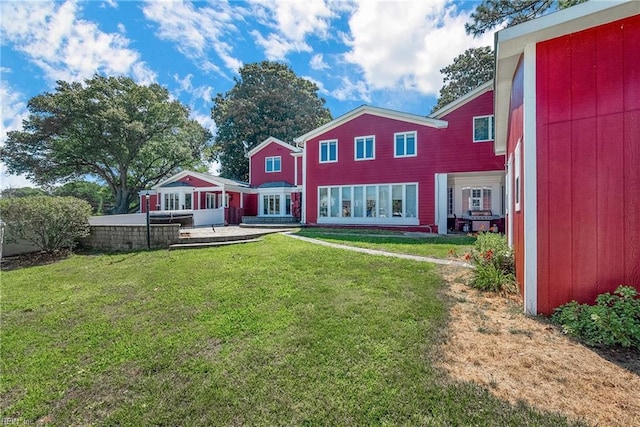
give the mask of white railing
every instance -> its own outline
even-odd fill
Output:
[[[158,211],[151,211],[150,216],[165,216],[172,215],[176,216],[193,214],[194,226],[217,225],[224,224],[224,208],[216,209],[190,210]],[[101,216],[94,216],[89,219],[90,225],[142,225],[146,224],[146,213],[137,213],[135,214],[109,215]]]
[[[194,226],[213,225],[220,225],[224,224],[224,208],[217,208],[219,209],[214,209],[196,210],[192,211],[194,220]]]

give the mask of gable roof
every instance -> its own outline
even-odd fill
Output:
[[[466,94],[451,102],[447,104],[441,108],[430,114],[428,117],[435,118],[440,118],[461,107],[477,98],[482,95],[493,89],[493,80],[491,80],[485,83],[484,83]]]
[[[291,144],[285,142],[277,138],[273,137],[269,137],[249,151],[246,156],[249,157],[253,156],[256,153],[261,150],[268,145],[272,143],[275,143],[281,146],[294,152],[301,152],[301,149]]]
[[[574,33],[621,19],[640,14],[640,2],[631,0],[612,0],[608,1],[589,1],[500,31],[495,34],[495,47],[496,61],[494,98],[495,130],[494,150],[496,154],[505,154],[506,148],[512,79],[520,57],[526,46]]]
[[[369,114],[379,117],[392,119],[440,129],[449,126],[446,121],[408,113],[365,105],[363,105],[305,134],[294,139],[295,143],[303,143],[310,139],[316,137],[365,114]]]
[[[185,170],[184,170],[151,187],[153,189],[182,186],[189,186],[187,185],[181,185],[176,182],[187,176],[192,176],[220,187],[226,186],[237,187],[244,187],[249,188],[249,184],[245,182],[224,178],[207,173],[203,173]]]

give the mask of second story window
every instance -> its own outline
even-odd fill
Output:
[[[275,156],[271,157],[266,157],[265,162],[265,170],[267,173],[274,172],[280,172],[281,170],[281,157],[279,156]]]
[[[415,131],[411,132],[407,132],[399,133],[394,134],[395,144],[394,157],[412,157],[417,155],[416,136],[416,132]]]
[[[485,142],[494,140],[494,115],[488,116],[481,116],[473,118],[473,142]]]
[[[355,137],[355,160],[367,160],[375,158],[375,136],[368,136],[364,137]]]
[[[338,162],[338,140],[331,140],[329,141],[320,141],[320,163]]]

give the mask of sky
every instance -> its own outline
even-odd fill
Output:
[[[0,101],[1,113],[0,144],[4,143],[8,131],[21,129],[22,120],[28,116],[27,101],[36,95],[54,90],[56,81],[81,81],[97,73],[108,76],[126,75],[141,84],[157,83],[167,88],[174,97],[190,108],[192,117],[215,134],[216,126],[211,118],[212,98],[231,89],[241,64],[270,60],[288,64],[297,75],[315,82],[334,118],[364,104],[424,115],[430,113],[443,82],[440,70],[468,48],[493,45],[493,33],[476,38],[467,35],[463,27],[478,2],[457,0],[284,0],[136,1],[96,0],[92,1],[0,0]],[[5,165],[0,164],[0,188],[34,186],[23,176],[7,175]]]

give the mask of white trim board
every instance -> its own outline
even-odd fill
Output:
[[[365,114],[369,114],[378,117],[387,118],[401,121],[440,129],[448,127],[448,122],[433,118],[376,107],[363,105],[305,134],[294,139],[296,143],[304,143],[311,139],[319,136],[348,122]]]

